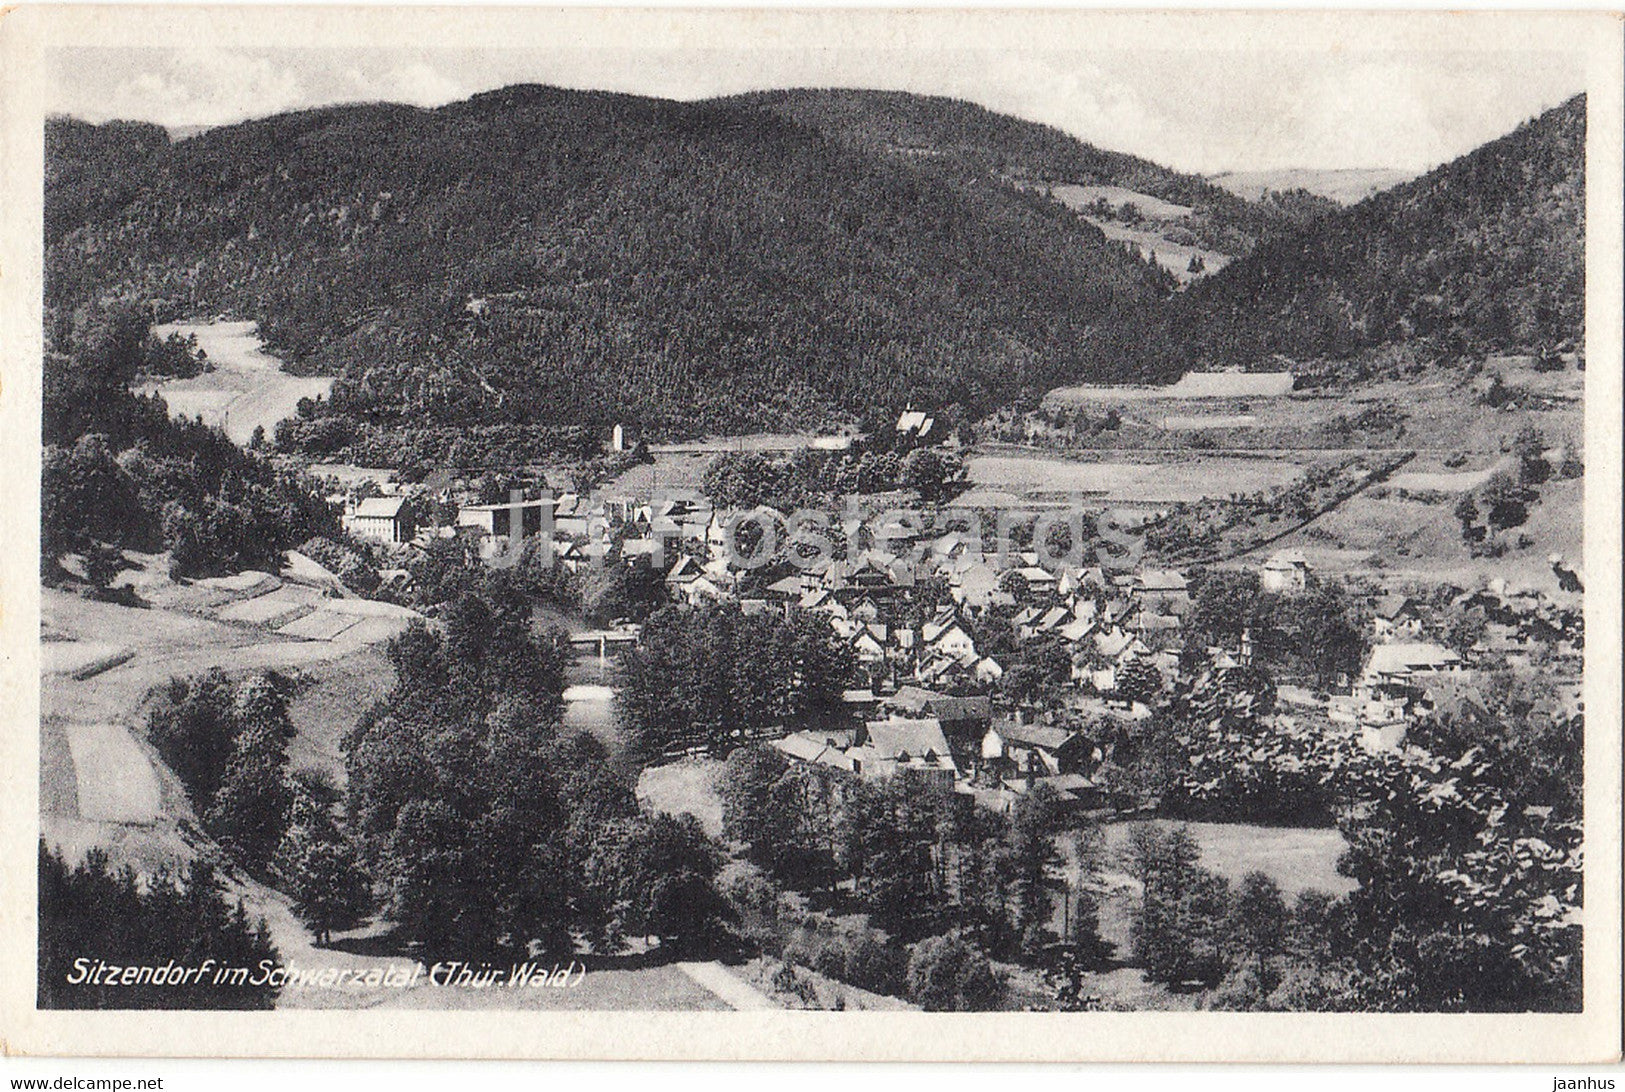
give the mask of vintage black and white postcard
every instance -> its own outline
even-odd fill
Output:
[[[1073,10],[220,8],[12,8],[0,20],[4,504],[0,1049],[21,1053],[492,1057],[1087,1060],[1603,1061],[1620,1055],[1621,26],[1610,14],[1085,12]]]

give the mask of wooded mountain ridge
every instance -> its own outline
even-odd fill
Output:
[[[1164,351],[1197,367],[1256,366],[1278,354],[1293,360],[1347,361],[1384,350],[1404,350],[1417,362],[1479,356],[1496,351],[1537,351],[1584,343],[1584,313],[1586,100],[1581,94],[1504,136],[1418,178],[1259,245],[1254,252],[1176,297],[1165,311],[1169,341]]]
[[[1250,203],[1205,181],[962,102],[896,93],[791,90],[690,103],[520,85],[432,110],[398,105],[330,106],[214,129],[175,143],[154,125],[47,123],[46,294],[53,307],[70,308],[114,295],[152,305],[159,317],[221,313],[256,319],[270,345],[301,371],[338,375],[333,408],[377,425],[585,424],[630,418],[664,433],[826,426],[906,403],[978,412],[1066,381],[1169,381],[1193,366],[1258,366],[1274,355],[1338,360],[1401,342],[1436,356],[1579,340],[1583,315],[1583,95],[1458,161],[1348,209],[1305,217],[1280,202]],[[1242,259],[1187,289],[1030,184],[1064,181],[1125,188],[1187,206]]]
[[[434,110],[378,105],[314,109],[218,129],[160,148],[139,164],[135,193],[115,211],[86,198],[51,205],[46,295],[60,307],[112,293],[153,301],[169,314],[231,313],[257,319],[269,344],[303,370],[341,376],[333,401],[363,419],[427,424],[637,420],[659,430],[741,429],[834,422],[875,403],[987,404],[1079,374],[1128,375],[1108,336],[1172,291],[1172,281],[1045,196],[876,157],[757,108],[728,103],[685,103],[539,87],[513,87]],[[63,158],[63,193],[104,194],[131,170],[119,156]],[[93,131],[72,122],[53,122],[59,147]]]

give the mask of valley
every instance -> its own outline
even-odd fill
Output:
[[[541,954],[588,967],[579,992],[292,987],[253,998],[276,1008],[764,1008],[1411,1010],[1571,1009],[1577,1002],[1584,593],[1585,398],[1583,96],[1425,175],[1355,201],[1384,175],[1195,177],[966,103],[900,93],[787,90],[689,102],[519,84],[430,110],[378,104],[318,108],[206,130],[184,141],[53,118],[45,316],[40,768],[42,867],[70,895],[102,861],[167,881],[218,867],[219,936],[273,947],[283,962],[368,968]],[[160,382],[168,335],[195,336],[212,370]],[[1027,518],[1076,513],[1086,534],[1063,557]],[[955,524],[967,510],[1018,518],[1014,528]]]

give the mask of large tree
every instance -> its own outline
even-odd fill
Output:
[[[237,727],[232,754],[205,818],[206,828],[252,870],[263,872],[270,864],[287,827],[292,791],[287,777],[288,744],[294,735],[284,682],[262,673],[247,680],[238,688],[233,712]]]
[[[743,612],[736,603],[697,608],[668,607],[649,617],[634,648],[625,654],[616,708],[638,754],[654,755],[671,746],[700,744],[724,750],[751,732],[831,714],[841,709],[840,694],[851,678],[854,664],[850,650],[838,642],[820,618],[797,611],[788,618]]]
[[[563,653],[556,638],[533,636],[522,601],[465,593],[447,605],[438,631],[417,624],[389,646],[398,683],[346,739],[350,815],[372,872],[382,884],[386,910],[407,937],[428,944],[521,950],[533,942],[567,951],[574,895],[579,885],[579,861],[570,838],[570,809],[554,759],[562,707]]]
[[[1006,992],[1006,983],[993,968],[986,954],[962,933],[952,933],[923,940],[914,946],[907,968],[908,991],[910,998],[928,1011],[991,1011],[999,1008]]]
[[[1164,833],[1151,824],[1140,824],[1131,837],[1129,867],[1143,888],[1138,912],[1131,926],[1133,954],[1150,979],[1177,985],[1195,980],[1209,986],[1217,983],[1228,967],[1223,955],[1230,898],[1226,881],[1199,866],[1199,849],[1187,828],[1179,827]]]
[[[292,899],[296,915],[315,935],[318,944],[330,943],[332,931],[359,925],[371,908],[370,884],[355,846],[342,830],[333,812],[338,794],[325,779],[302,771],[289,781],[292,798],[286,830],[274,861],[283,889]]]
[[[716,887],[716,875],[725,857],[692,815],[673,816],[662,813],[654,816],[620,820],[602,829],[586,865],[586,886],[609,911],[606,935],[657,936],[663,947],[686,951],[718,943],[730,911]]]

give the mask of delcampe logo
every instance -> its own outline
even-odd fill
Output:
[[[766,505],[712,517],[704,538],[710,554],[725,557],[730,568],[753,570],[779,561],[805,572],[819,569],[825,563],[869,549],[913,564],[950,560],[960,549],[976,551],[1000,572],[1030,561],[1049,570],[1077,569],[1092,564],[1112,573],[1137,570],[1145,549],[1144,536],[1079,508],[1038,512],[1007,509],[994,510],[952,506],[928,510],[894,507],[867,516],[852,497],[841,512],[812,508],[783,513]],[[529,499],[521,489],[512,489],[507,504],[493,508],[493,525],[505,529],[493,535],[486,562],[493,568],[514,568],[528,555],[547,566],[557,555],[556,496],[545,488]],[[663,570],[680,556],[682,533],[648,524],[628,534],[640,521],[636,509],[617,525],[602,516],[590,527],[582,550],[587,566],[603,566],[615,538],[641,538],[652,567]],[[658,512],[692,497],[657,489],[641,512]]]

